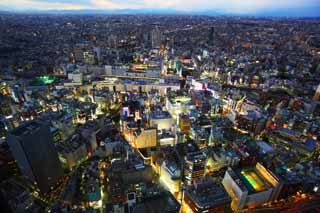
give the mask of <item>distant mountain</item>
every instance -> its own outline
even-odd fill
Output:
[[[12,12],[5,10],[0,10],[0,14],[8,14],[12,13]]]
[[[136,15],[143,15],[141,14],[150,15],[224,15],[222,14],[224,13],[211,10],[213,11],[192,11],[190,12],[171,9],[140,9],[142,10],[136,9],[117,9],[113,10],[31,10],[19,11],[15,11],[13,12],[24,13],[46,14],[77,14],[84,15],[89,14],[87,15],[100,14],[108,14],[113,15],[111,14]]]
[[[279,9],[269,10],[259,12],[253,15],[259,16],[276,17],[320,17],[320,5],[315,7],[309,8],[305,8],[301,9],[297,8]]]
[[[185,14],[184,12],[176,10],[146,9],[141,10],[133,9],[125,9],[105,10],[98,10],[87,9],[83,10],[26,10],[12,11],[8,11],[6,12],[15,13],[26,13],[31,14],[29,13],[38,14],[77,14],[84,15],[89,14],[87,15],[100,14],[111,14],[109,15],[116,14],[129,14],[127,15],[133,14],[131,15],[138,14],[153,14],[157,15],[164,14],[164,15],[169,14],[178,14],[176,15]]]
[[[320,4],[319,6],[310,8],[296,9],[278,9],[261,11],[254,13],[239,13],[225,12],[221,10],[214,10],[192,11],[183,11],[171,9],[126,9],[104,10],[44,10],[13,10],[9,11],[9,10],[0,11],[0,14],[6,12],[15,13],[52,14],[76,14],[83,15],[104,14],[111,15],[115,14],[124,15],[196,15],[217,16],[221,15],[232,16],[245,16],[268,17],[320,17]]]

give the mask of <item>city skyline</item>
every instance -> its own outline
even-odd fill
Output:
[[[241,1],[239,0],[227,0],[229,1],[216,0],[212,1],[204,0],[197,1],[193,0],[181,1],[183,0],[166,1],[154,0],[150,1],[142,0],[135,1],[131,0],[82,0],[78,1],[72,0],[68,0],[64,1],[60,0],[15,0],[9,1],[5,0],[0,2],[0,7],[6,11],[48,11],[52,10],[57,11],[71,11],[75,12],[86,11],[94,12],[94,11],[118,13],[161,13],[194,14],[217,15],[234,15],[273,16],[319,16],[320,2],[319,0],[295,0],[291,1],[287,0],[278,1],[272,0],[258,0],[260,1],[248,0]]]
[[[7,213],[33,212],[158,213],[251,212],[320,212],[320,9],[315,0],[241,1],[177,0],[162,2],[158,0],[90,0],[0,0],[0,210]]]

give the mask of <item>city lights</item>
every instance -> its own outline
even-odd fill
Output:
[[[131,1],[76,1],[66,0],[62,2],[34,0],[0,1],[0,182],[1,212],[188,212],[320,212],[320,60],[319,56],[320,32],[319,7],[311,0],[301,1],[295,0],[278,2],[274,0],[240,1],[170,1],[148,1],[148,11],[144,1],[134,5]]]

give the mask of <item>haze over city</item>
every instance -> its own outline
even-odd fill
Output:
[[[199,12],[197,13],[220,14],[257,15],[292,16],[320,16],[320,0],[172,0],[170,1],[156,0],[77,0],[3,0],[0,3],[1,9],[18,11],[33,10],[38,10],[42,11],[51,10],[57,10],[61,11],[66,10],[71,10],[75,11],[80,10],[111,10],[115,12],[118,10],[130,10],[130,12],[140,12],[162,11],[165,13],[169,9],[171,13],[177,12],[190,13]]]

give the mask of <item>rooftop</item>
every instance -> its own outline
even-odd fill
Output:
[[[169,112],[165,111],[161,111],[157,110],[157,111],[150,112],[150,118],[153,119],[165,119],[172,118],[171,114]]]
[[[170,102],[175,103],[173,104],[179,103],[183,103],[181,104],[187,103],[191,101],[191,98],[188,96],[176,96],[178,97],[174,97],[170,98]]]
[[[264,153],[269,153],[274,152],[274,149],[270,145],[263,141],[258,141],[256,142],[257,144]]]
[[[63,153],[68,153],[72,152],[78,149],[81,145],[85,144],[85,142],[83,138],[78,134],[75,134],[70,137],[65,141],[63,143],[59,143],[59,147]]]
[[[288,135],[292,135],[292,136],[296,137],[300,136],[300,133],[296,131],[286,128],[279,128],[278,131],[279,133],[283,133]]]
[[[31,86],[41,86],[50,85],[58,81],[57,77],[49,76],[37,76],[39,77],[35,77],[30,83]]]
[[[256,170],[255,168],[247,168],[249,169],[244,169],[239,172],[238,174],[240,178],[245,185],[249,192],[253,193],[254,192],[259,192],[267,190],[269,187],[270,189],[270,184],[261,176],[259,174]]]
[[[135,206],[132,211],[134,213],[147,213],[152,212],[156,213],[169,212],[179,212],[180,209],[180,205],[172,195],[164,195],[156,198],[150,199],[149,199],[144,202],[140,204]]]
[[[33,121],[26,123],[23,125],[13,130],[11,133],[12,134],[16,136],[20,136],[28,134],[30,134],[39,128],[40,128],[41,124],[37,122]]]
[[[190,186],[186,191],[186,195],[195,203],[198,208],[202,209],[207,208],[205,209],[210,208],[221,205],[230,203],[231,199],[225,190],[223,186],[214,183],[213,181],[209,180],[202,180],[198,182],[193,186]]]

